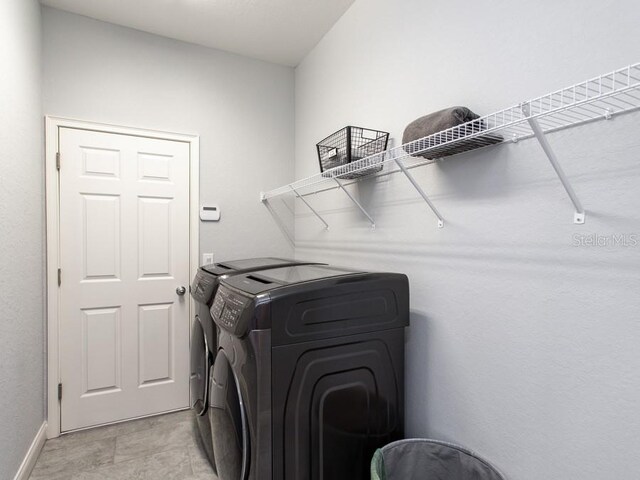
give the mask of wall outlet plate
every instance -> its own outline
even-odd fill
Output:
[[[203,253],[202,258],[202,264],[205,265],[213,264],[214,262],[214,254],[212,253]]]

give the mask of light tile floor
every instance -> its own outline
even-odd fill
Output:
[[[30,477],[31,480],[143,480],[149,479],[178,480],[217,480],[197,441],[195,428],[191,411],[184,411],[107,426],[66,435],[47,441]]]

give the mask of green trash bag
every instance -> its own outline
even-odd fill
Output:
[[[424,439],[408,439],[397,441],[375,451],[371,465],[371,480],[506,480],[504,476],[486,461],[470,451],[456,445],[440,441]]]

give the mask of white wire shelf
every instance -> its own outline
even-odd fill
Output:
[[[327,225],[305,199],[308,195],[334,189],[342,188],[370,220],[373,226],[373,220],[347,191],[344,186],[357,181],[339,180],[344,177],[383,167],[381,171],[360,178],[371,178],[399,172],[404,172],[438,217],[439,227],[443,226],[442,218],[408,171],[413,168],[428,164],[448,155],[510,142],[516,142],[532,137],[537,138],[564,186],[576,209],[575,223],[584,223],[584,211],[561,168],[544,134],[597,120],[605,119],[640,108],[640,62],[527,101],[417,140],[359,160],[260,194],[262,202],[283,195],[296,195]]]

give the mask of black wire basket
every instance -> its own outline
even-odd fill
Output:
[[[386,132],[352,126],[348,126],[325,138],[317,144],[317,149],[321,172],[326,177],[334,176],[341,179],[353,179],[373,174],[383,169],[384,153],[387,148],[389,134]],[[368,157],[372,158],[353,166],[353,163]],[[343,167],[330,174],[326,171],[337,167]]]

